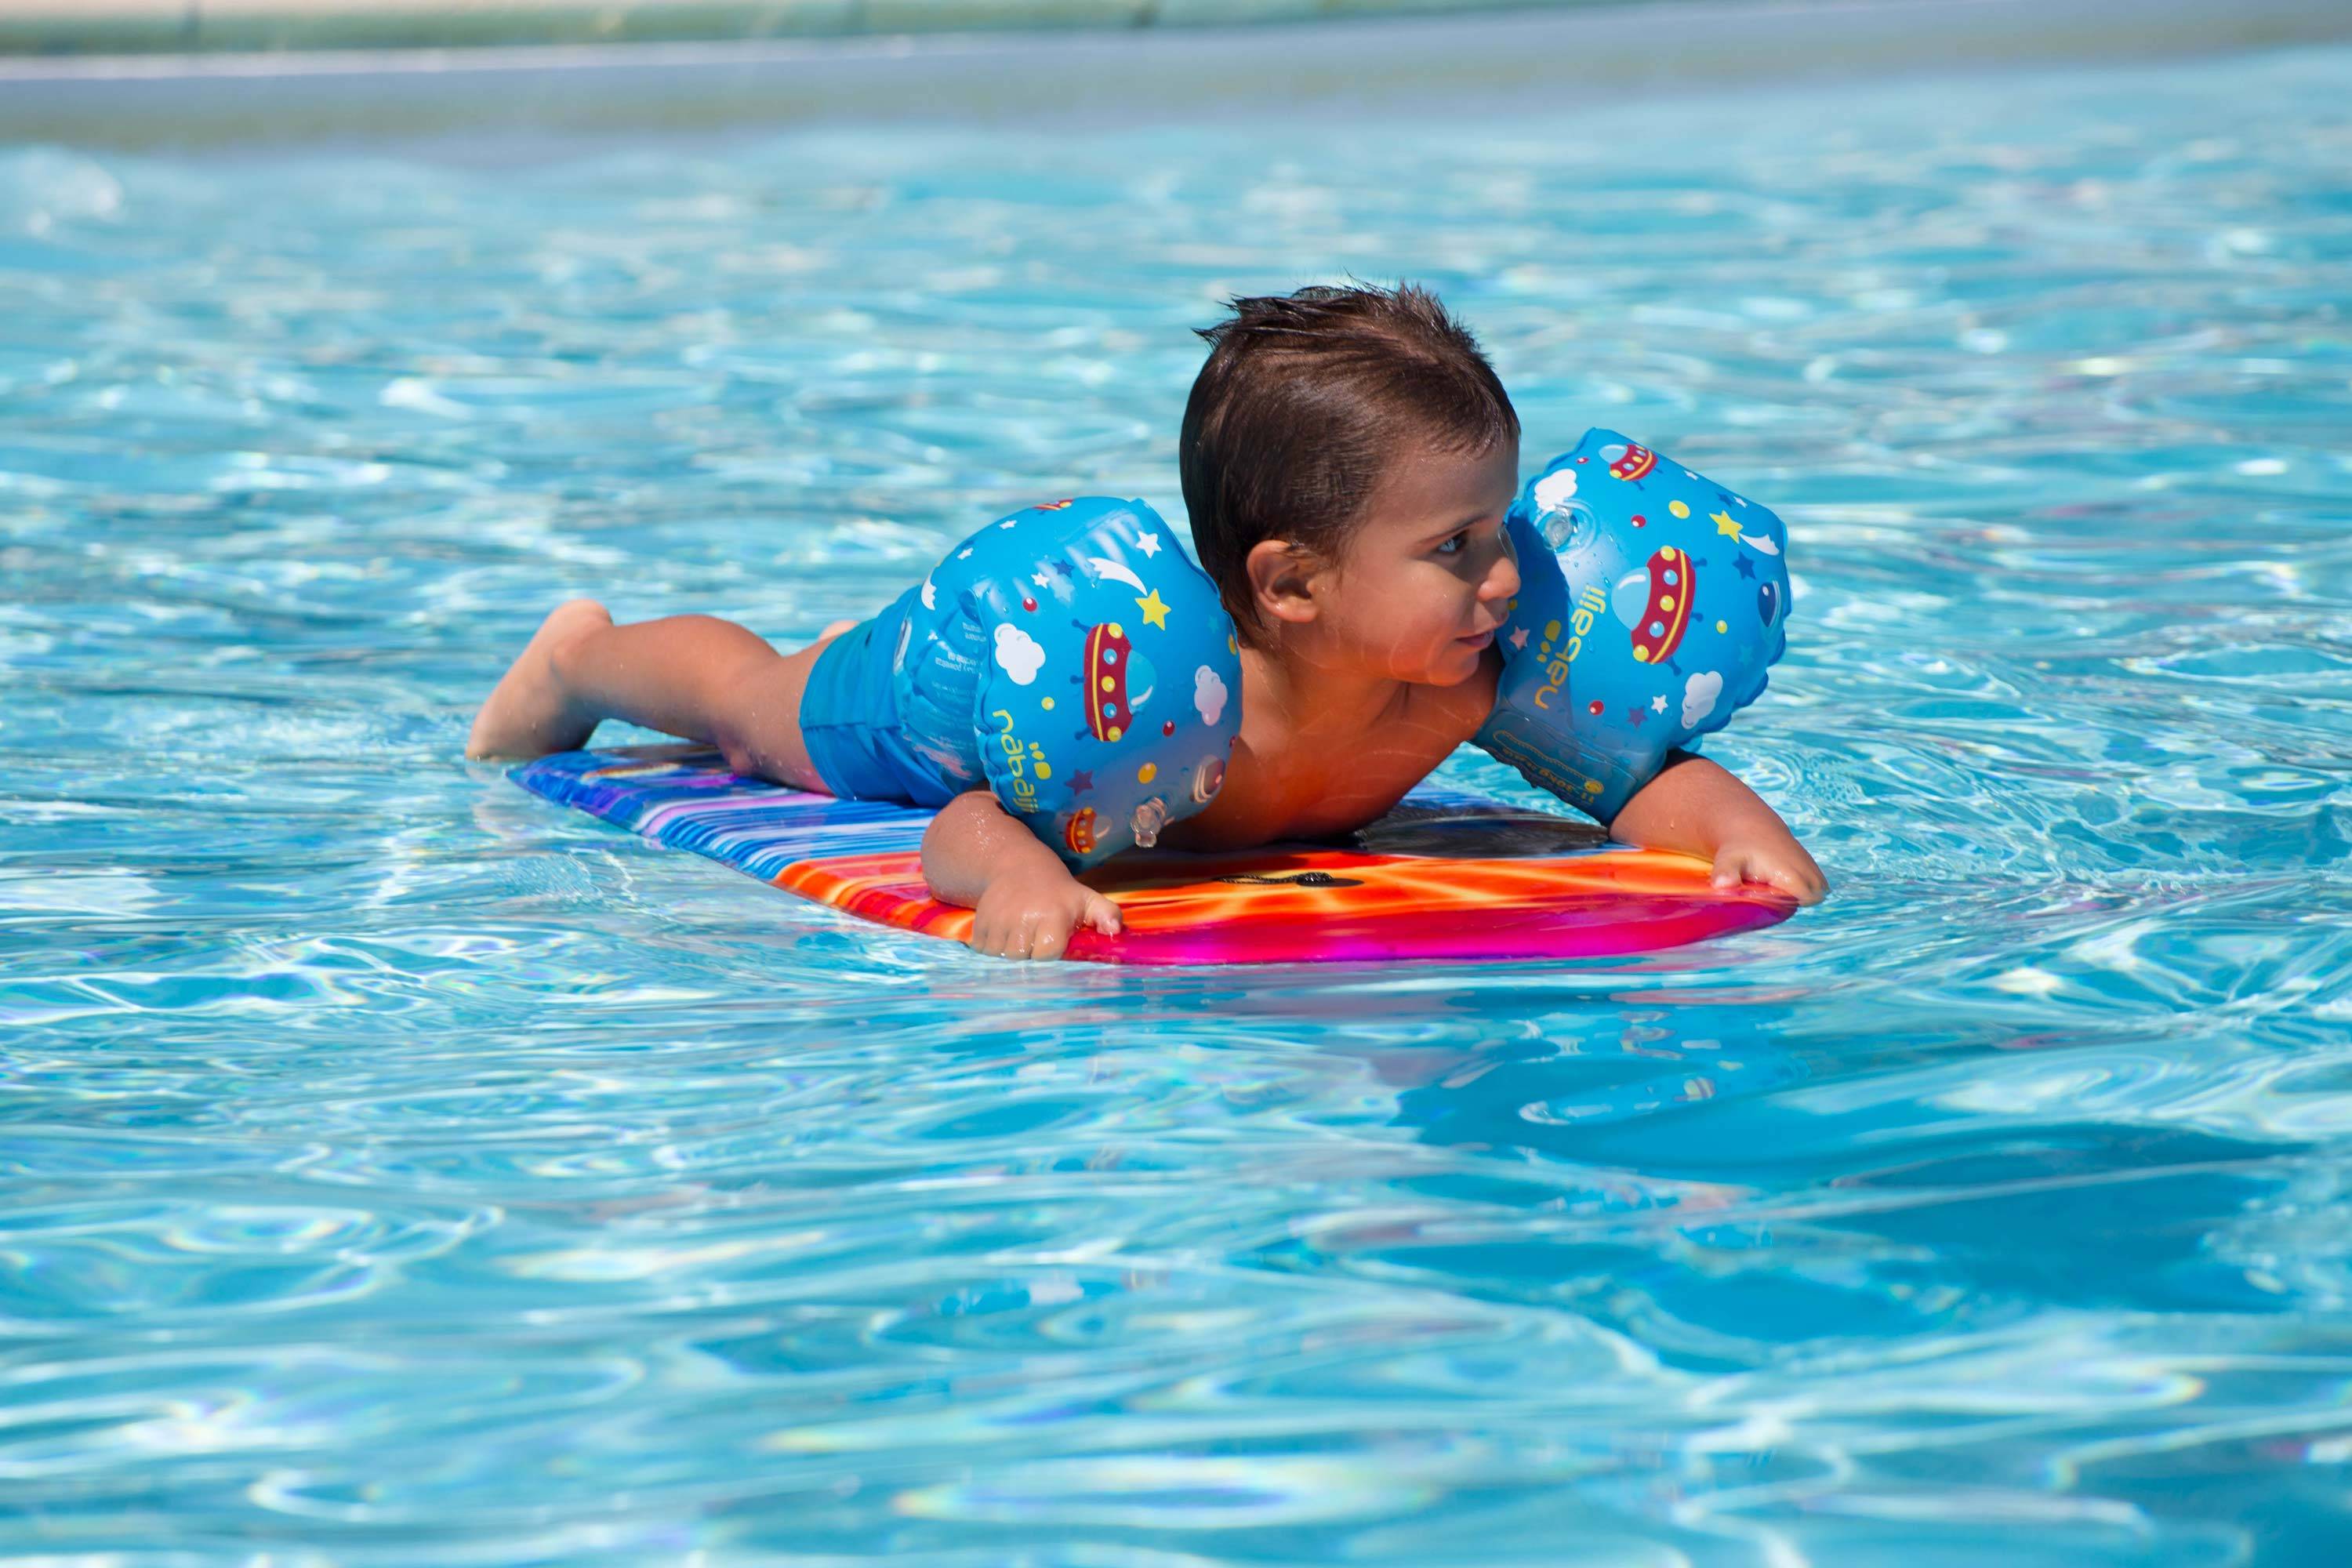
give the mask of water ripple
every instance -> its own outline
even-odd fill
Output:
[[[1225,1563],[1772,1564],[1923,1561],[2208,1565],[2340,1560],[2352,1322],[2352,537],[2346,531],[2352,55],[2312,51],[2172,68],[1795,89],[1416,121],[1108,130],[1081,144],[1009,129],[842,131],[452,168],[400,147],[217,162],[0,149],[0,1556],[28,1562]],[[1608,422],[1774,500],[1795,537],[1797,632],[1769,698],[1710,746],[1791,816],[1838,881],[1832,902],[1772,931],[1686,952],[1578,964],[1150,973],[1004,966],[851,922],[548,807],[457,759],[473,702],[549,603],[588,591],[631,616],[710,609],[789,639],[880,605],[971,521],[1045,489],[1178,497],[1173,432],[1219,297],[1348,273],[1427,279],[1485,335],[1541,453]],[[1465,754],[1448,776],[1536,805],[1505,769]]]

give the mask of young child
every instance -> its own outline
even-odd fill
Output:
[[[1488,721],[1502,664],[1495,641],[1521,581],[1503,524],[1517,489],[1519,421],[1475,342],[1428,292],[1410,288],[1322,288],[1234,302],[1234,318],[1201,333],[1213,346],[1186,407],[1180,445],[1181,479],[1199,559],[1240,633],[1241,721],[1222,788],[1197,815],[1169,826],[1160,843],[1179,849],[1223,849],[1345,833],[1378,818]],[[577,599],[553,612],[490,695],[471,731],[469,757],[522,757],[581,746],[608,716],[719,746],[733,769],[804,789],[829,790],[801,726],[803,693],[833,637],[868,630],[837,624],[810,647],[783,655],[745,627],[699,616],[616,626],[598,603]],[[1056,958],[1078,924],[1115,934],[1119,915],[983,786],[948,799],[923,839],[922,868],[936,897],[975,909],[972,948],[1009,957]],[[1719,885],[1766,882],[1810,904],[1825,892],[1823,875],[1771,808],[1717,764],[1677,752],[1610,820],[1615,838],[1708,857]]]

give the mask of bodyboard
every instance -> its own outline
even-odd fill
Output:
[[[1081,879],[1119,905],[1125,930],[1110,938],[1086,928],[1073,933],[1068,958],[1148,965],[1591,957],[1646,952],[1777,923],[1792,912],[1794,901],[1770,889],[1716,889],[1706,861],[1677,854],[1598,844],[1596,829],[1459,792],[1423,787],[1346,846],[1275,846],[1223,855],[1154,854],[1105,866]],[[659,842],[713,858],[772,885],[879,924],[954,941],[969,941],[972,911],[932,899],[919,869],[919,842],[933,813],[903,804],[835,799],[734,774],[706,748],[658,746],[561,752],[519,766],[510,775],[524,788]]]

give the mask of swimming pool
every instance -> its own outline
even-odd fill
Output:
[[[0,1556],[111,1563],[2332,1563],[2351,1550],[2352,764],[2352,118],[2342,49],[2179,67],[1726,94],[1549,111],[1087,132],[836,130],[482,167],[361,149],[182,161],[15,148],[0,168],[0,1007],[8,1084],[0,1148]],[[961,530],[1042,490],[1139,493],[1175,509],[1175,422],[1218,296],[1349,272],[1432,281],[1486,339],[1529,426],[1528,467],[1593,422],[1634,432],[1776,506],[1792,525],[1797,620],[1771,694],[1711,746],[1790,815],[1839,884],[1833,901],[1772,931],[1641,960],[1556,965],[1161,972],[1004,965],[870,929],[548,805],[457,760],[473,702],[556,597],[595,591],[628,616],[708,608],[793,637],[881,604]],[[1465,753],[1446,776],[1534,802],[1501,766]]]

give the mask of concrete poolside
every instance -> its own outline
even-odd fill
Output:
[[[2247,0],[2223,12],[2204,0],[635,0],[601,5],[566,0],[0,0],[0,139],[129,147],[217,145],[342,137],[614,133],[821,121],[1199,119],[1234,109],[1294,113],[1398,101],[1573,92],[1586,99],[1769,80],[2181,57],[2352,38],[2352,7],[2338,0]]]
[[[71,53],[668,42],[752,38],[809,38],[968,32],[1181,27],[1522,9],[1557,9],[1619,4],[1622,0],[0,0],[0,53]]]

